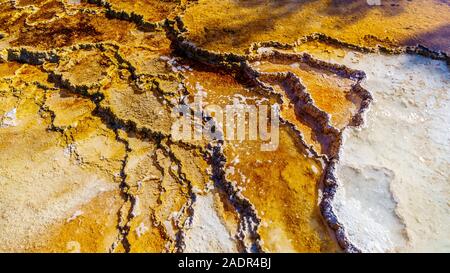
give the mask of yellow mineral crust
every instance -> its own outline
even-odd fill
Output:
[[[21,67],[21,64],[17,63],[13,63],[7,62],[5,63],[0,63],[0,77],[4,78],[8,78],[14,76],[16,71]]]
[[[298,76],[306,87],[307,91],[311,96],[317,106],[322,110],[330,114],[332,125],[340,129],[348,125],[349,122],[359,108],[356,101],[351,96],[351,90],[354,83],[352,80],[340,77],[338,75],[322,70],[312,68],[304,64],[297,62],[293,62],[285,64],[273,63],[264,61],[262,62],[257,62],[254,67],[259,71],[271,73],[282,72],[291,72]]]
[[[167,65],[165,61],[159,57],[169,54],[170,51],[169,48],[168,40],[164,39],[166,40],[162,40],[165,44],[161,46],[156,48],[146,47],[122,47],[119,52],[128,59],[132,66],[136,68],[136,73],[141,74],[162,74],[167,73]]]
[[[1,111],[10,113],[8,120],[2,122],[0,147],[2,151],[1,160],[9,163],[2,165],[1,174],[2,194],[1,203],[2,219],[1,223],[2,235],[2,251],[68,251],[66,248],[72,238],[79,243],[84,251],[107,251],[111,243],[108,238],[116,237],[116,231],[104,224],[96,223],[113,232],[86,232],[95,228],[95,222],[108,217],[109,212],[101,210],[96,205],[92,205],[97,212],[93,220],[87,220],[78,224],[82,238],[72,233],[71,221],[66,221],[84,209],[88,215],[91,202],[107,202],[104,198],[98,198],[118,189],[118,185],[114,174],[120,172],[121,160],[124,155],[124,146],[115,141],[115,135],[108,133],[108,129],[102,127],[100,120],[93,118],[90,133],[78,128],[64,134],[53,129],[52,120],[70,109],[58,107],[62,104],[72,104],[59,97],[52,98],[51,106],[46,106],[47,91],[27,82],[22,82],[19,75],[11,85],[19,91],[3,93],[2,99],[8,96],[17,97],[12,109],[1,109]],[[74,122],[77,118],[82,119],[84,115],[74,115],[69,123],[76,128]],[[45,237],[50,229],[55,237]],[[12,106],[3,103],[2,108]],[[84,110],[82,101],[77,101]],[[13,194],[17,189],[20,194]],[[50,242],[56,240],[55,246]],[[61,232],[61,237],[56,235]],[[103,148],[97,144],[103,144]]]
[[[26,22],[29,24],[45,23],[54,18],[56,19],[58,15],[64,12],[65,11],[65,7],[63,3],[59,1],[49,1],[40,6],[38,11],[34,13],[28,17]]]
[[[259,144],[246,142],[229,144],[225,149],[225,154],[230,160],[227,166],[228,179],[235,182],[243,189],[243,193],[254,205],[261,220],[259,231],[263,242],[263,249],[270,252],[325,252],[336,251],[337,246],[330,237],[322,220],[317,204],[319,182],[322,174],[322,166],[320,162],[306,155],[301,143],[295,138],[299,137],[287,127],[281,127],[280,132],[280,142],[278,150],[274,152],[261,152]]]
[[[108,0],[104,2],[106,2],[109,4],[111,9],[118,13],[120,12],[124,12],[130,15],[142,16],[142,19],[147,22],[155,23],[164,20],[164,19],[174,17],[175,13],[178,9],[182,2],[186,2],[181,0],[143,0],[139,1],[129,0],[125,1],[117,0]]]
[[[187,201],[187,192],[185,187],[174,180],[171,174],[166,173],[168,169],[163,169],[158,158],[160,151],[153,142],[148,140],[144,141],[131,136],[125,136],[130,151],[128,157],[125,169],[127,176],[125,181],[127,190],[126,193],[130,198],[129,202],[131,203],[129,215],[127,243],[129,244],[129,251],[134,252],[163,252],[174,248],[165,244],[174,239],[176,229],[174,231],[172,214],[180,211],[182,207]],[[170,191],[165,194],[160,191]],[[163,207],[159,207],[163,204],[167,204]]]
[[[359,163],[360,150],[342,154],[345,143],[340,136],[354,132],[356,142],[372,94],[360,86],[364,72],[349,69],[355,67],[373,72],[367,76],[369,88],[379,90],[380,69],[368,68],[373,60],[390,60],[362,53],[379,47],[390,53],[399,47],[421,45],[435,51],[450,52],[448,37],[450,7],[445,0],[381,1],[381,5],[369,5],[365,0],[2,1],[0,5],[0,252],[209,252],[267,251],[267,252],[338,252],[342,250],[358,251],[354,243],[361,245],[372,238],[362,235],[369,227],[352,213],[344,214],[345,230],[357,231],[350,236],[343,229],[332,210],[333,188],[331,164],[349,158]],[[238,102],[245,105],[281,105],[281,123],[276,151],[261,151],[262,140],[176,140],[171,128],[178,117],[171,111],[182,102],[191,102],[202,93],[204,113],[209,113],[208,104],[222,107]],[[414,242],[422,244],[418,230],[431,224],[411,224],[411,215],[405,217],[406,229]],[[377,91],[385,104],[391,101],[381,91],[389,93],[392,88]],[[340,212],[352,211],[345,201],[338,204]],[[377,249],[389,249],[381,239]],[[405,201],[399,205],[400,213],[406,210]],[[446,58],[446,55],[434,53],[435,58]],[[338,67],[345,56],[345,67]],[[351,193],[348,181],[344,189]],[[361,211],[369,211],[371,207],[362,207]]]
[[[226,105],[233,104],[234,100],[237,100],[241,103],[251,102],[255,103],[262,103],[268,101],[277,102],[277,97],[269,95],[267,96],[263,93],[258,92],[258,90],[253,90],[249,88],[246,88],[241,84],[230,74],[218,73],[208,70],[201,69],[197,67],[192,67],[191,71],[187,71],[183,74],[185,78],[184,83],[189,94],[190,102],[194,102],[194,95],[201,93],[205,96],[202,99],[205,106],[212,105],[217,105],[222,106],[224,110]]]
[[[42,5],[48,1],[46,0],[17,0],[15,6],[18,7],[34,6],[38,7]]]
[[[92,43],[106,41],[113,41],[121,43],[135,39],[132,30],[136,29],[135,25],[115,19],[108,19],[102,14],[95,15],[78,12],[73,15],[64,15],[50,22],[29,26],[22,26],[21,32],[16,36],[10,44],[14,46],[25,46],[43,50],[74,45],[80,43]],[[14,26],[20,25],[20,23],[15,23]]]
[[[48,109],[54,113],[57,113],[53,121],[53,125],[59,128],[76,128],[81,120],[82,121],[91,116],[92,111],[95,109],[95,105],[89,100],[82,98],[78,95],[70,94],[69,92],[61,90],[47,94],[47,98],[45,104],[48,108]]]
[[[102,87],[102,91],[105,95],[105,99],[101,103],[102,106],[109,109],[120,119],[134,123],[139,128],[148,128],[153,133],[166,135],[170,135],[172,122],[174,121],[171,115],[171,111],[169,107],[165,105],[167,103],[162,96],[158,95],[155,90],[142,90],[133,83],[129,82],[130,73],[126,70],[121,70],[115,75],[110,83]]]
[[[271,41],[291,43],[302,37],[318,32],[345,42],[361,46],[372,47],[378,44],[391,48],[399,46],[414,45],[420,44],[434,50],[450,52],[450,45],[447,37],[449,32],[448,21],[450,14],[450,6],[444,1],[436,0],[398,1],[384,0],[381,5],[369,5],[367,0],[345,0],[339,1],[329,0],[309,1],[287,0],[199,0],[198,4],[189,6],[185,12],[184,19],[185,25],[189,32],[186,36],[196,44],[204,48],[215,51],[243,53],[253,43]]]
[[[55,70],[55,73],[61,75],[63,79],[80,86],[91,86],[97,84],[97,85],[107,78],[109,70],[111,70],[113,64],[103,51],[92,49],[94,50],[80,50],[69,53],[62,57]]]
[[[108,252],[117,240],[118,234],[116,226],[118,216],[117,213],[124,200],[120,197],[120,191],[117,189],[100,194],[74,211],[72,215],[66,219],[59,220],[50,227],[40,240],[38,240],[30,251],[39,252],[60,252],[77,253],[82,252],[86,253],[99,252]]]
[[[316,152],[326,154],[329,152],[329,143],[321,137],[322,132],[317,130],[314,124],[311,124],[302,112],[298,103],[298,99],[308,95],[317,109],[326,113],[329,117],[329,125],[341,130],[353,123],[353,119],[361,109],[362,97],[354,91],[357,84],[357,80],[343,76],[341,72],[336,72],[316,64],[315,66],[308,64],[301,58],[302,54],[293,54],[294,51],[283,50],[279,51],[268,48],[259,48],[257,52],[264,54],[253,57],[255,60],[250,63],[251,67],[260,74],[259,79],[270,86],[275,92],[281,96],[281,116],[300,131],[305,141],[308,145],[313,147]],[[302,91],[294,88],[295,82],[304,89]]]
[[[178,145],[171,145],[170,149],[174,155],[180,162],[181,170],[184,174],[187,180],[191,182],[192,187],[194,187],[196,191],[200,191],[204,190],[208,183],[210,178],[206,172],[208,165],[203,156],[202,151],[195,150],[191,150],[185,147]]]
[[[327,229],[322,220],[317,204],[319,183],[322,175],[323,167],[320,161],[309,156],[304,145],[299,139],[299,135],[287,126],[281,126],[280,131],[280,141],[278,149],[272,152],[261,151],[261,141],[229,141],[225,146],[225,155],[227,159],[225,170],[227,179],[242,189],[242,193],[255,207],[258,215],[261,219],[259,230],[264,250],[271,252],[325,252],[336,251],[338,247],[328,233]],[[223,75],[207,71],[198,70],[195,66],[192,71],[186,72],[186,85],[192,95],[200,91],[206,93],[204,100],[206,104],[216,104],[224,107],[237,98],[243,103],[250,103],[263,100],[266,96],[254,90],[245,88],[229,75]]]

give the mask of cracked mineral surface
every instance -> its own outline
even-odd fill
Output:
[[[450,49],[450,4],[443,0],[381,1],[379,6],[365,0],[163,0],[128,1],[110,0],[0,0],[0,252],[412,252],[450,252],[450,74],[448,69]],[[278,126],[266,128],[265,139],[252,138],[249,132],[237,139],[226,137],[230,131],[221,122],[217,111],[230,105],[257,109],[279,105],[279,117],[269,113],[259,114]],[[194,117],[193,134],[200,125],[213,124],[214,132],[224,138],[176,138],[173,128],[179,118],[173,110],[199,98],[202,117]],[[244,119],[245,127],[262,129],[262,124]],[[279,132],[275,143],[268,144],[267,136]]]

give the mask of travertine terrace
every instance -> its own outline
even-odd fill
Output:
[[[246,0],[147,0],[143,1],[95,0],[0,0],[0,252],[393,252],[450,252],[449,230],[450,224],[450,74],[448,69],[450,49],[450,3],[440,0],[382,0],[380,5],[371,5],[365,0]],[[203,93],[205,103],[223,107],[238,102],[244,105],[280,105],[279,140],[277,150],[263,151],[261,140],[177,140],[171,131],[176,117],[171,110]]]

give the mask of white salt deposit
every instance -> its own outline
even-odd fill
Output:
[[[367,114],[365,128],[359,130],[351,128],[344,131],[344,144],[337,172],[341,185],[336,197],[334,205],[338,217],[345,226],[349,237],[357,247],[364,251],[382,252],[386,251],[421,252],[429,251],[444,252],[450,251],[450,213],[449,208],[450,186],[450,96],[449,71],[446,63],[418,56],[408,55],[386,56],[377,54],[357,55],[349,53],[342,62],[347,66],[365,71],[368,77],[362,85],[373,94],[375,100]]]
[[[208,252],[237,252],[236,244],[230,233],[222,222],[214,206],[214,196],[210,193],[204,196],[198,195],[194,207],[194,215],[191,229],[187,231],[185,241],[186,246],[185,251],[189,253]]]
[[[15,108],[10,111],[6,113],[2,116],[0,118],[0,128],[14,127],[17,126],[17,116],[16,118],[17,113],[17,109]]]

